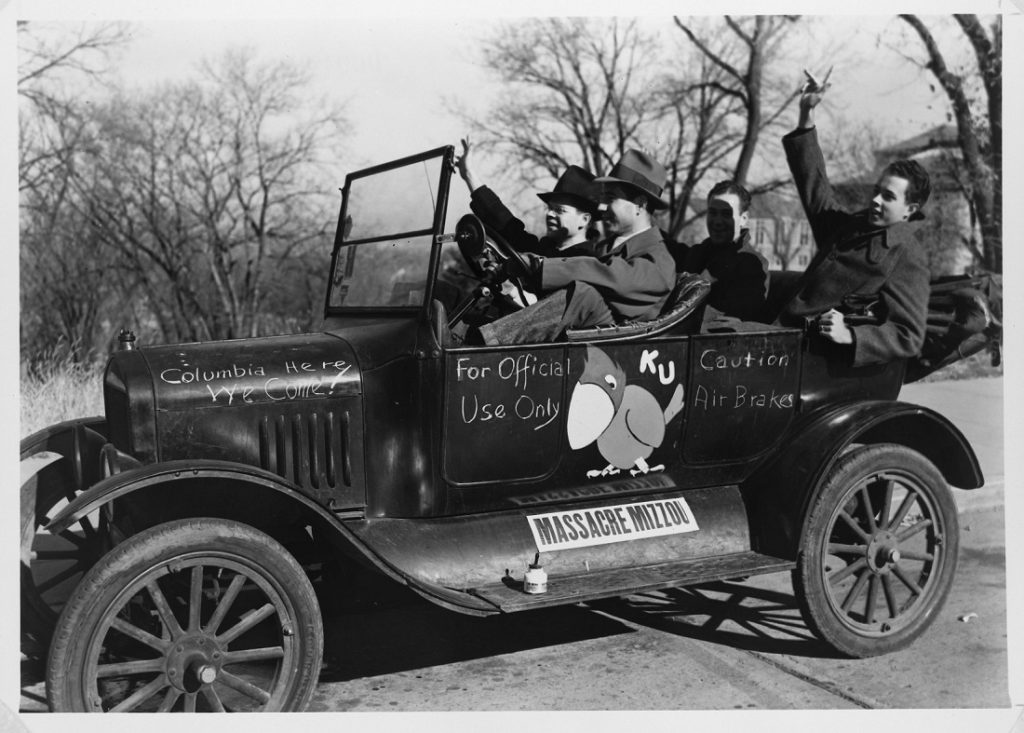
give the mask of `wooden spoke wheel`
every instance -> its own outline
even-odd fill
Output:
[[[93,429],[103,427],[98,420],[81,420],[51,440],[55,452],[39,454],[36,449],[50,436],[37,434],[22,441],[22,470],[36,462],[43,468],[32,470],[21,486],[20,507],[21,533],[21,622],[22,652],[33,658],[45,658],[57,618],[72,591],[90,567],[116,543],[119,534],[110,521],[110,508],[87,515],[59,534],[52,534],[44,529],[55,515],[99,477],[99,466],[90,465],[88,457],[95,453],[95,447],[106,439]]]
[[[47,694],[54,711],[157,712],[293,711],[305,708],[317,681],[323,649],[322,620],[313,590],[302,568],[277,541],[247,525],[224,520],[190,519],[166,523],[132,536],[103,558],[83,579],[60,615],[47,665]]]
[[[957,561],[958,545],[957,511],[951,493],[938,469],[920,454],[900,445],[884,444],[857,448],[843,456],[831,471],[807,518],[803,546],[793,580],[804,616],[812,630],[843,653],[857,657],[876,656],[906,647],[933,622],[950,589]]]

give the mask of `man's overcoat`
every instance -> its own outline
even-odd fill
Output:
[[[584,282],[596,288],[618,320],[652,319],[658,316],[675,282],[675,263],[668,251],[659,230],[654,226],[631,237],[618,247],[613,249],[613,242],[607,239],[597,245],[595,257],[557,257],[544,259],[541,271],[541,287],[545,292],[565,287],[576,281]]]
[[[815,129],[793,131],[783,138],[787,159],[818,247],[818,252],[797,285],[793,296],[782,308],[777,320],[784,325],[799,326],[833,307],[846,314],[857,313],[870,303],[878,324],[853,326],[853,366],[881,363],[902,357],[912,357],[919,352],[924,340],[929,292],[929,272],[923,251],[910,235],[910,226],[904,223],[882,228],[870,225],[866,212],[849,213],[838,206],[827,176]]]
[[[743,229],[738,239],[727,244],[715,243],[709,238],[689,248],[682,260],[682,271],[699,274],[707,272],[713,279],[707,305],[722,314],[744,320],[755,321],[763,318],[768,284],[768,264],[764,257],[749,244],[749,230]]]

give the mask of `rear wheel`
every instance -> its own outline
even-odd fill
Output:
[[[856,657],[876,656],[906,647],[930,626],[949,593],[957,562],[958,546],[958,522],[955,504],[947,484],[933,464],[917,452],[900,445],[884,444],[859,447],[842,456],[830,473],[806,520],[804,542],[794,574],[795,591],[809,628],[841,652]]]
[[[109,520],[109,510],[102,510],[83,517],[59,534],[52,534],[43,529],[58,512],[101,477],[97,458],[106,439],[101,432],[106,428],[100,418],[74,421],[34,435],[22,441],[22,479],[20,503],[21,537],[21,630],[22,652],[31,658],[45,658],[57,618],[71,592],[88,569],[116,543],[117,532]]]
[[[314,592],[302,568],[280,544],[263,533],[238,522],[202,518],[169,522],[132,536],[99,561],[78,586],[59,618],[47,665],[47,694],[54,711],[102,712],[295,711],[306,707],[317,680],[323,649],[322,621]]]
[[[21,589],[22,652],[31,657],[44,657],[59,613],[68,597],[83,575],[114,543],[106,512],[102,511],[83,517],[60,534],[52,534],[43,529],[53,515],[80,492],[70,488],[66,491],[37,491],[35,483],[22,485],[21,512],[22,546]]]

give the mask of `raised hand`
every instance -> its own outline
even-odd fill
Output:
[[[457,157],[454,162],[457,169],[460,175],[466,182],[471,193],[481,185],[471,167],[471,154],[473,147],[468,135],[461,139],[462,151],[462,155]]]
[[[806,80],[802,87],[799,106],[800,112],[797,128],[809,128],[814,126],[813,117],[813,110],[821,101],[827,88],[832,85],[828,82],[832,72],[831,66],[820,83],[810,72],[805,69],[804,73]]]
[[[819,104],[825,92],[831,85],[829,81],[833,68],[834,67],[830,67],[821,83],[809,72],[805,68],[804,73],[806,80],[801,89],[801,96],[800,101],[801,107],[813,108]]]

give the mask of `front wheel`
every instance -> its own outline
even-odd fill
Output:
[[[322,621],[313,589],[303,570],[279,543],[249,526],[235,522],[202,518],[169,522],[134,535],[101,559],[81,581],[59,618],[47,665],[47,692],[52,710],[73,712],[154,711],[293,711],[305,708],[317,682],[323,647]]]
[[[901,445],[881,444],[857,448],[843,455],[828,476],[806,519],[804,541],[793,576],[796,594],[805,619],[812,630],[838,650],[853,657],[867,657],[888,653],[909,646],[934,620],[950,590],[957,562],[958,546],[958,522],[955,502],[940,472],[922,455]]]

